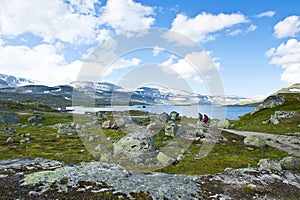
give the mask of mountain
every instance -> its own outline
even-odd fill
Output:
[[[94,99],[96,105],[121,105],[152,104],[180,105],[203,104],[219,104],[220,97],[207,95],[202,95],[182,90],[167,88],[161,88],[141,87],[135,90],[129,90],[113,84],[105,82],[100,82],[96,83],[92,82],[78,82],[73,82],[69,85],[63,85],[52,87],[41,85],[31,85],[0,88],[0,100],[24,101],[29,102],[37,101],[54,107],[69,106],[73,104],[76,105],[84,105],[83,102],[93,102]],[[247,98],[234,96],[226,96],[223,103],[225,105],[248,100]],[[73,98],[76,102],[72,101]]]
[[[23,78],[19,78],[14,76],[2,74],[0,74],[0,88],[7,87],[13,87],[25,85],[33,84],[35,83],[31,80]]]

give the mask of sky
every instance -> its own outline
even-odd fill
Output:
[[[0,0],[0,73],[31,79],[38,83],[50,85],[68,84],[76,80],[82,67],[93,52],[111,38],[124,33],[130,38],[133,30],[140,29],[162,28],[183,35],[204,49],[202,53],[191,51],[184,55],[174,55],[167,49],[162,48],[159,44],[152,49],[146,48],[121,56],[113,64],[109,66],[101,79],[117,84],[124,83],[123,77],[127,77],[134,71],[149,65],[152,70],[145,70],[141,77],[151,77],[158,76],[154,66],[159,65],[161,70],[167,73],[171,71],[180,76],[196,93],[205,93],[209,92],[203,85],[209,81],[214,82],[213,78],[202,76],[194,70],[190,69],[186,61],[202,62],[204,51],[208,55],[220,77],[226,95],[235,95],[258,99],[265,97],[281,88],[299,82],[300,70],[300,0],[184,0],[166,0],[162,1],[154,0],[42,0]]]

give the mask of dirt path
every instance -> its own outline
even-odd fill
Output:
[[[263,136],[266,140],[267,145],[271,146],[286,152],[290,154],[300,158],[300,137],[294,136],[290,136],[273,134],[257,132],[243,131],[232,130],[226,129],[222,129],[222,130],[235,134],[243,136],[254,135],[259,135]]]

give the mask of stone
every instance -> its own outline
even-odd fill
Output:
[[[122,128],[124,128],[126,124],[126,120],[123,118],[119,118],[115,120],[115,122],[117,126],[117,127]]]
[[[173,137],[183,134],[185,131],[183,127],[179,125],[174,122],[170,121],[169,123],[165,125],[165,135]]]
[[[14,142],[14,138],[13,137],[9,137],[6,141],[6,143],[13,143]]]
[[[8,112],[0,112],[0,124],[18,124],[19,122],[19,118],[17,114],[16,113]]]
[[[162,152],[159,152],[157,156],[157,160],[164,165],[168,165],[174,163],[176,160],[173,158],[169,156]]]
[[[266,141],[264,137],[263,136],[255,135],[251,135],[247,136],[244,140],[244,144],[248,145],[246,146],[250,146],[265,147],[266,145]]]
[[[94,136],[89,136],[89,140],[88,138],[89,141],[94,141]]]
[[[42,118],[39,116],[34,115],[30,117],[28,117],[27,121],[31,123],[38,123]]]
[[[10,127],[8,127],[0,131],[0,134],[14,134],[18,132],[14,129]]]
[[[137,132],[131,133],[127,135],[122,138],[116,143],[114,145],[114,156],[117,157],[121,157],[123,156],[129,158],[135,158],[137,157],[146,155],[146,154],[155,152],[155,143],[153,138],[154,137],[149,134],[145,132],[139,131],[141,132]]]
[[[108,129],[111,128],[114,122],[113,120],[106,120],[108,121],[104,121],[102,124],[102,128]]]
[[[172,111],[170,114],[170,120],[174,121],[178,119],[179,115],[179,113],[175,111]]]
[[[282,170],[282,168],[279,162],[273,160],[267,159],[260,159],[257,165],[258,165],[258,167],[266,169],[271,169],[278,170],[278,171]]]
[[[163,127],[157,123],[153,122],[154,123],[150,123],[147,127],[147,130],[152,131],[160,131]]]
[[[278,162],[281,164],[282,169],[289,170],[297,170],[299,166],[299,164],[297,158],[296,158],[292,156],[287,156],[289,157],[285,157]]]
[[[217,122],[217,127],[220,128],[228,129],[230,127],[230,123],[229,120],[225,119],[223,119]]]
[[[163,122],[166,122],[170,120],[170,116],[165,112],[164,112],[162,113],[158,116],[158,119]]]

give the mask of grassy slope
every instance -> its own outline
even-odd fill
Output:
[[[300,119],[299,115],[292,118],[283,120],[282,122],[277,125],[271,124],[262,124],[262,121],[266,120],[277,111],[281,111],[285,110],[292,111],[297,111],[300,115],[300,94],[295,94],[292,93],[288,94],[284,94],[286,101],[283,105],[278,106],[274,108],[263,109],[257,112],[250,114],[250,113],[240,117],[240,120],[232,120],[233,129],[242,130],[262,132],[278,134],[292,134],[300,131]]]
[[[33,158],[38,157],[48,158],[71,163],[78,163],[84,161],[91,161],[95,159],[86,149],[78,135],[73,135],[57,134],[57,130],[46,126],[58,123],[65,123],[73,121],[73,115],[65,113],[39,111],[27,110],[22,110],[19,115],[22,123],[26,123],[28,117],[35,113],[43,118],[40,122],[45,126],[35,126],[31,125],[27,127],[22,127],[18,125],[9,126],[17,130],[17,134],[12,135],[0,134],[0,159],[5,159],[27,157]],[[229,141],[217,143],[211,152],[205,158],[197,160],[195,156],[199,153],[201,142],[194,142],[189,148],[183,160],[176,164],[160,170],[161,172],[187,174],[211,174],[220,172],[229,167],[234,168],[247,167],[248,165],[255,167],[260,158],[267,158],[280,159],[288,154],[271,147],[265,149],[257,148],[250,150],[243,144],[243,137],[223,132],[222,135],[226,137]],[[162,130],[155,138],[157,147],[162,147],[166,142],[172,138],[164,135]],[[104,130],[106,135],[111,137],[117,140],[126,134],[120,130]],[[30,142],[20,144],[20,140],[26,139],[23,135],[30,132]],[[14,136],[15,143],[6,143],[7,137]],[[0,131],[7,127],[7,125],[0,125]],[[142,125],[148,121],[146,120],[141,123]],[[192,122],[190,118],[189,123]]]

